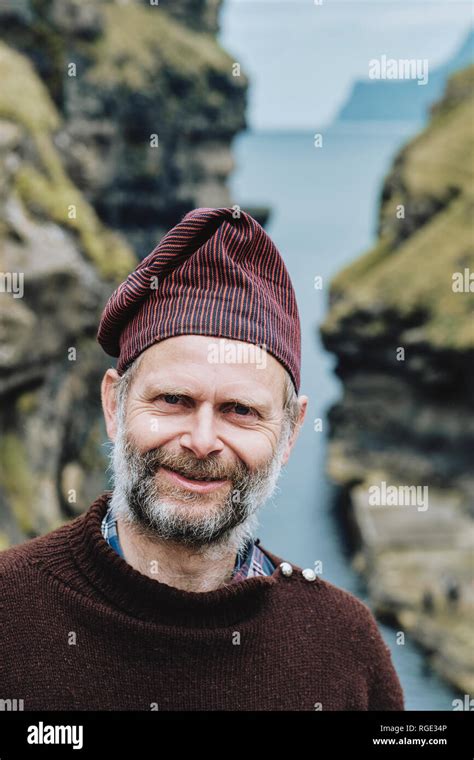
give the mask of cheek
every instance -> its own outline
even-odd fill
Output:
[[[274,442],[272,437],[267,432],[254,430],[236,429],[231,436],[222,437],[223,442],[251,469],[264,464],[272,457],[274,450]]]
[[[138,449],[143,452],[163,445],[173,434],[173,426],[169,419],[165,419],[157,416],[149,411],[144,410],[142,411],[135,411],[129,415],[127,422],[128,433],[133,439]]]

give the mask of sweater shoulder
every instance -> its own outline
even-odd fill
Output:
[[[336,585],[325,579],[318,577],[315,582],[318,598],[325,601],[326,605],[333,610],[339,617],[344,616],[350,619],[356,619],[366,623],[369,620],[375,620],[373,613],[369,606],[353,593]]]
[[[282,590],[288,589],[288,604],[295,609],[298,617],[305,620],[306,624],[329,631],[336,632],[341,641],[358,653],[359,657],[365,661],[370,669],[382,660],[391,661],[391,653],[381,634],[375,615],[367,604],[351,592],[336,585],[318,575],[311,581],[303,574],[304,568],[269,551],[262,546],[260,548],[270,557],[275,565],[279,565],[283,562],[288,562],[292,569],[291,575],[287,578],[282,576]],[[286,580],[290,581],[286,587]]]
[[[291,561],[282,558],[261,546],[262,551],[268,555],[276,566],[286,561],[292,568],[291,579],[298,584],[298,595],[302,596],[306,602],[313,600],[315,604],[320,610],[321,606],[340,620],[346,619],[353,622],[359,621],[362,625],[376,621],[369,606],[354,594],[317,575],[314,580],[308,580],[304,574],[304,568]],[[292,589],[296,590],[293,584]]]
[[[338,630],[344,630],[355,645],[369,653],[378,651],[380,656],[391,658],[390,651],[381,634],[377,620],[369,605],[349,591],[337,586],[326,580],[319,578],[317,592],[317,610],[323,605],[330,619]]]
[[[314,613],[319,615],[323,609],[328,622],[333,624],[337,629],[349,632],[355,638],[368,639],[372,640],[374,636],[378,638],[380,635],[376,619],[370,607],[363,601],[352,593],[318,576],[314,582],[305,581],[305,585],[312,597]]]
[[[80,515],[72,520],[41,536],[28,539],[20,544],[13,545],[4,550],[0,551],[0,585],[11,577],[17,576],[20,571],[24,572],[36,566],[43,558],[47,558],[57,545],[66,543],[73,526],[83,519],[84,515]]]
[[[389,703],[392,707],[382,709],[403,709],[403,695],[399,681],[394,668],[391,651],[383,637],[373,611],[366,603],[352,593],[318,576],[312,582],[304,577],[302,568],[292,563],[294,582],[291,587],[291,596],[294,602],[298,599],[298,616],[305,621],[306,626],[320,632],[326,632],[328,636],[334,637],[345,652],[351,650],[354,654],[354,658],[365,668],[371,683],[376,683],[378,678],[391,686]],[[376,705],[386,704],[383,699],[377,700]]]

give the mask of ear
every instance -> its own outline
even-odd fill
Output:
[[[109,438],[113,441],[115,440],[117,428],[117,405],[115,383],[120,377],[115,369],[108,369],[103,378],[101,385],[101,399],[107,433]]]
[[[303,395],[298,397],[299,411],[298,419],[293,431],[289,439],[285,450],[282,456],[281,463],[283,467],[289,461],[290,454],[297,439],[306,415],[308,402],[308,397]]]

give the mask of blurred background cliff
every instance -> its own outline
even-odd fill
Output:
[[[160,0],[159,4],[105,0],[3,0],[0,6],[0,271],[24,273],[24,297],[0,291],[0,549],[50,530],[83,511],[107,486],[107,448],[98,393],[102,374],[112,364],[94,340],[100,314],[110,291],[190,208],[239,204],[264,224],[285,258],[297,292],[303,328],[303,392],[310,396],[310,414],[273,504],[262,516],[261,539],[272,550],[305,567],[314,565],[324,577],[364,598],[377,614],[412,709],[453,709],[453,699],[474,693],[472,517],[474,512],[473,297],[468,278],[474,270],[473,219],[474,58],[469,3],[332,3],[220,0]],[[382,55],[429,60],[430,81],[371,81],[367,75],[368,60]],[[429,509],[369,506],[368,488],[381,482],[429,487]],[[464,290],[453,291],[453,274],[463,274]]]

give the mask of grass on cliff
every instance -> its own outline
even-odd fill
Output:
[[[214,36],[209,33],[194,31],[176,21],[157,6],[122,5],[103,6],[102,12],[105,22],[104,34],[87,50],[95,57],[95,64],[86,74],[88,80],[105,85],[125,85],[134,90],[146,89],[153,83],[160,66],[173,71],[184,77],[193,78],[206,71],[214,71],[228,76],[232,80],[232,59],[219,45]]]
[[[473,193],[474,145],[474,65],[455,74],[449,81],[443,98],[433,110],[433,114],[427,128],[412,140],[405,150],[404,167],[404,180],[411,197],[436,196],[439,192],[441,196],[451,189]]]
[[[123,279],[137,263],[132,251],[124,241],[102,225],[94,211],[68,177],[64,170],[53,140],[53,134],[60,126],[60,118],[46,89],[27,58],[0,42],[0,117],[21,125],[29,136],[33,150],[20,165],[15,178],[15,188],[24,204],[31,212],[63,226],[76,234],[83,252],[93,263],[102,277],[113,280]]]
[[[394,220],[396,204],[403,203],[409,215],[411,203],[421,207],[425,200],[431,204],[439,202],[441,210],[434,214],[410,236],[400,242],[393,242],[388,234],[384,234],[369,252],[341,271],[332,282],[331,291],[334,303],[322,328],[325,334],[339,331],[342,320],[348,320],[357,311],[373,311],[382,314],[385,309],[392,309],[404,318],[420,310],[426,314],[426,320],[420,329],[423,338],[437,348],[462,349],[474,348],[474,331],[473,320],[474,294],[468,291],[459,293],[453,291],[453,274],[467,269],[474,272],[474,175],[473,168],[474,146],[474,66],[454,76],[448,86],[445,98],[437,107],[427,128],[405,147],[400,157],[403,194],[393,195],[381,210],[382,219],[391,214]]]

